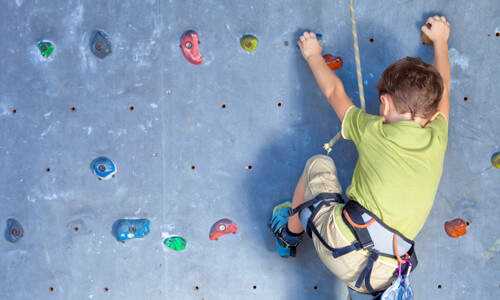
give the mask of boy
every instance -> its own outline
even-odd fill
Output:
[[[328,67],[321,56],[322,48],[314,33],[305,32],[298,42],[301,52],[311,69],[322,91],[342,122],[342,136],[355,142],[359,155],[351,184],[345,193],[350,200],[344,206],[340,196],[342,189],[338,181],[335,165],[329,157],[320,154],[309,159],[295,189],[292,201],[286,201],[275,207],[270,225],[276,236],[278,252],[282,257],[293,256],[305,229],[312,238],[316,250],[327,267],[348,286],[351,297],[373,299],[392,284],[399,262],[405,263],[404,258],[416,261],[412,241],[423,226],[432,206],[442,172],[448,132],[450,79],[450,69],[447,40],[449,36],[450,26],[445,17],[434,16],[428,19],[422,30],[433,42],[435,54],[435,66],[425,63],[419,58],[404,58],[390,65],[383,73],[377,85],[380,101],[380,116],[370,115],[354,106],[346,94],[340,80]]]

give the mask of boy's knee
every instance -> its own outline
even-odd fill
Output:
[[[336,174],[336,168],[334,162],[329,156],[323,155],[315,155],[308,160],[305,167],[305,173],[309,173],[310,169],[314,166],[315,169],[320,169],[324,172],[332,172]]]
[[[312,157],[307,161],[302,178],[305,191],[305,200],[311,200],[319,194],[322,193],[341,193],[342,189],[337,177],[337,171],[334,162],[330,157],[323,155],[317,155]]]

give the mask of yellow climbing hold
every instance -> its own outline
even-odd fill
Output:
[[[251,35],[246,35],[241,38],[240,43],[243,49],[249,52],[253,52],[257,47],[258,41],[256,37]]]

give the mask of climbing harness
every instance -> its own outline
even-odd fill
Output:
[[[356,70],[358,85],[360,100],[361,108],[366,111],[366,107],[364,93],[362,76],[360,59],[359,50],[358,38],[357,33],[355,16],[354,5],[353,0],[350,0],[349,2],[350,13],[351,19],[353,40],[354,44],[355,58],[356,66]],[[339,131],[336,136],[331,139],[328,143],[325,143],[323,148],[327,151],[328,155],[332,150],[333,145],[341,138],[341,132]]]
[[[382,292],[375,291],[371,285],[370,278],[374,262],[381,256],[397,259],[401,266],[403,272],[408,273],[417,266],[418,262],[414,249],[414,241],[407,238],[401,233],[385,224],[376,216],[367,210],[354,200],[350,200],[346,203],[340,194],[322,193],[315,198],[304,203],[289,211],[289,217],[298,213],[302,224],[306,230],[307,233],[311,238],[313,233],[323,245],[331,252],[333,257],[337,258],[353,251],[366,250],[370,252],[367,263],[355,284],[356,288],[360,288],[363,282],[371,295],[375,296],[380,296]],[[335,248],[329,245],[321,235],[313,222],[314,217],[323,205],[330,206],[334,202],[344,204],[342,215],[343,221],[349,228],[357,240],[351,245],[339,248]],[[405,261],[410,260],[412,268]],[[402,258],[398,253],[404,253]]]

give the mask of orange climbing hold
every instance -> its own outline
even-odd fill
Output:
[[[342,67],[343,63],[343,59],[340,57],[336,57],[330,54],[325,54],[327,55],[323,55],[323,57],[329,68],[333,71],[339,70]]]
[[[459,218],[446,222],[444,226],[445,230],[448,235],[449,236],[453,238],[457,238],[467,233],[466,228],[468,226],[468,222],[465,221]]]

